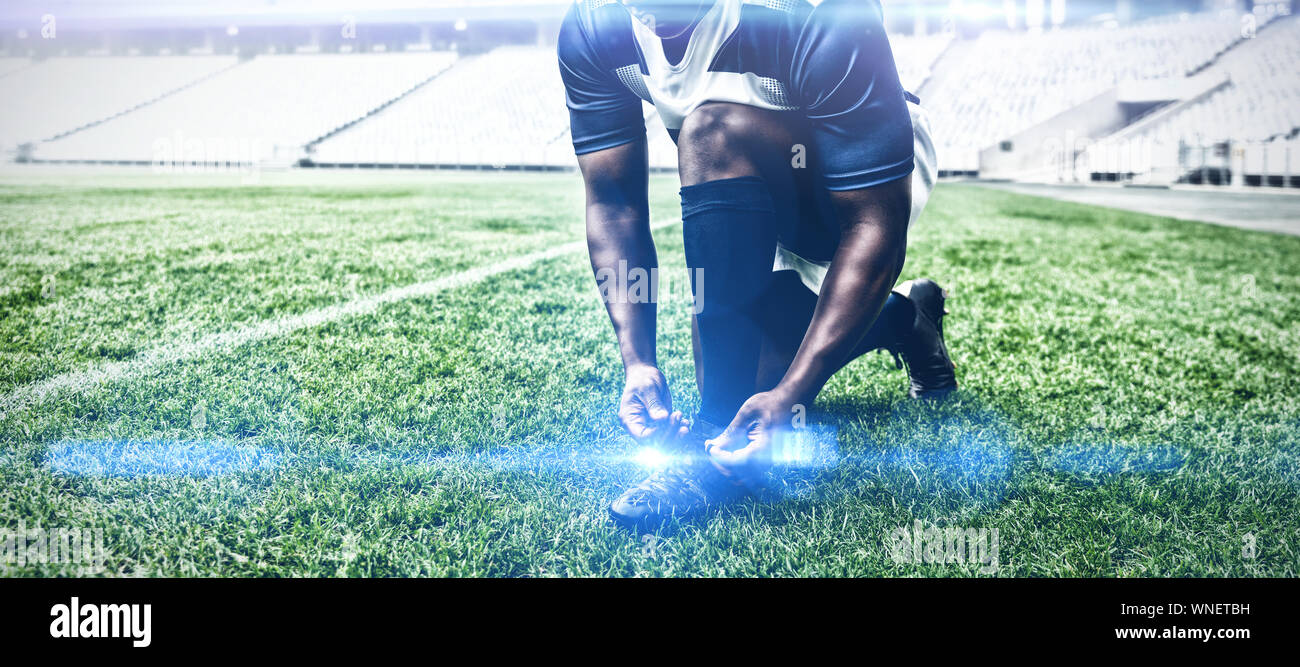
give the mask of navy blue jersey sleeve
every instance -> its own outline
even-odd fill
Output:
[[[570,117],[570,126],[575,152],[580,155],[610,148],[637,140],[646,136],[641,99],[615,78],[613,73],[602,66],[600,57],[590,40],[580,10],[580,3],[574,3],[563,22],[557,48],[561,75],[566,91],[566,99]]]
[[[914,167],[914,140],[910,115],[885,32],[879,3],[860,0],[826,0],[808,14],[796,38],[789,81],[793,93],[808,117],[813,144],[810,153],[829,190],[852,190],[886,183],[907,176]]]

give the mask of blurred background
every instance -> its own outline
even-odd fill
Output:
[[[575,168],[553,43],[568,2],[540,0],[466,1],[174,0],[167,2],[110,0],[10,1],[0,11],[0,159],[5,162],[145,165],[205,169],[255,166],[259,168],[472,169],[558,170]],[[1207,184],[1235,188],[1300,187],[1300,26],[1295,1],[1187,0],[895,0],[882,3],[904,86],[918,94],[931,115],[942,176],[1055,183]],[[654,168],[673,170],[676,152],[656,116],[646,107]]]

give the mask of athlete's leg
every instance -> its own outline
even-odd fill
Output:
[[[686,254],[693,281],[699,274],[703,284],[694,285],[699,313],[693,323],[696,376],[702,399],[700,418],[715,426],[727,425],[745,399],[778,383],[798,349],[816,306],[816,296],[793,271],[773,271],[777,237],[794,237],[800,218],[800,179],[791,160],[791,148],[798,142],[798,128],[787,115],[736,104],[709,104],[689,116],[678,138]],[[888,302],[853,356],[895,344],[910,326],[913,315],[908,301],[895,293]]]
[[[917,358],[925,357],[932,369],[912,368],[914,394],[941,394],[948,385],[945,377],[951,373],[944,351],[942,362],[929,359],[932,348],[942,344],[942,337],[930,330],[938,323],[922,321],[935,318],[934,314],[919,319],[915,298],[920,298],[923,307],[933,309],[935,296],[923,288],[913,295],[914,281],[899,286],[889,297],[872,326],[843,365],[871,351],[887,349],[907,357],[910,364],[918,366]],[[798,350],[816,307],[817,296],[794,271],[781,271],[774,274],[769,293],[763,300],[766,308],[763,318],[765,333],[758,380],[758,391],[771,389],[781,380]],[[915,223],[927,202],[936,180],[937,166],[927,116],[918,105],[909,103],[914,128],[916,164],[912,179],[912,212],[910,223]]]
[[[768,296],[764,300],[764,343],[760,360],[757,391],[770,390],[778,384],[793,360],[811,322],[817,301],[817,295],[804,285],[795,271],[774,272]],[[840,368],[866,353],[882,349],[899,349],[912,329],[915,311],[911,301],[895,291],[889,297],[872,326]]]
[[[696,373],[701,396],[700,420],[724,427],[755,390],[762,339],[762,302],[770,283],[780,224],[791,219],[792,184],[788,156],[795,139],[778,113],[735,104],[708,104],[687,116],[678,138],[685,249],[698,313],[695,317]]]

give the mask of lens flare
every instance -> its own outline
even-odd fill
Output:
[[[646,447],[637,452],[633,460],[641,467],[653,470],[663,468],[667,466],[670,460],[668,456],[659,450],[651,447]]]
[[[1138,445],[1118,443],[1080,443],[1076,442],[1061,447],[1049,453],[1044,459],[1045,467],[1065,473],[1083,481],[1097,481],[1127,474],[1161,474],[1174,473],[1183,466],[1187,458],[1187,453],[1179,448],[1167,445]]]
[[[45,457],[45,464],[55,473],[80,476],[135,477],[177,476],[196,477],[215,477],[234,473],[271,469],[277,465],[277,456],[267,450],[221,442],[195,441],[66,441],[51,445]]]

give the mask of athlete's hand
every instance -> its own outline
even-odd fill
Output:
[[[636,366],[627,369],[624,389],[620,401],[618,416],[623,427],[634,439],[643,444],[658,444],[670,437],[686,435],[688,425],[681,412],[673,411],[667,380],[658,368],[651,366]]]
[[[777,442],[790,427],[796,401],[775,390],[754,395],[744,403],[728,427],[716,438],[706,441],[706,449],[712,458],[724,471],[743,480],[751,479],[763,473],[771,466],[772,452]]]

